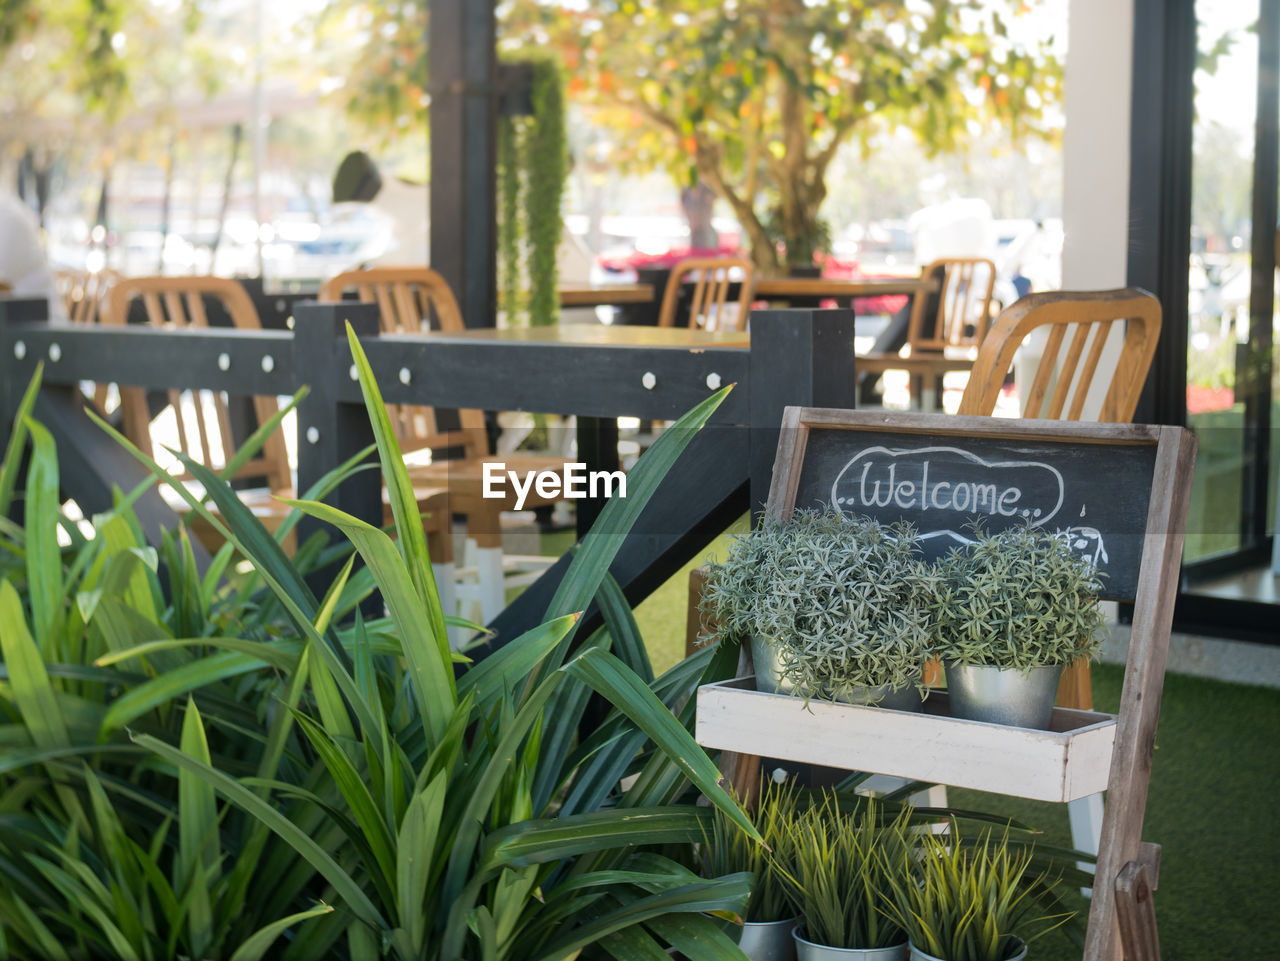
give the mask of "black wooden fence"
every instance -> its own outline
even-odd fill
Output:
[[[351,364],[344,324],[353,323],[387,402],[578,415],[579,456],[591,468],[611,468],[616,457],[614,417],[672,420],[708,396],[717,384],[737,386],[666,478],[619,553],[612,571],[633,604],[652,591],[745,510],[761,510],[767,494],[782,411],[786,405],[853,407],[853,312],[846,310],[777,310],[752,313],[750,347],[615,346],[504,341],[484,336],[437,339],[377,333],[377,308],[369,304],[292,303],[293,328],[249,331],[226,328],[163,330],[143,326],[77,327],[49,324],[43,302],[0,298],[0,424],[7,425],[37,362],[44,361],[43,385],[35,414],[58,442],[64,492],[88,514],[110,508],[112,488],[127,490],[146,477],[142,467],[84,415],[81,381],[170,389],[226,390],[230,395],[287,395],[308,384],[311,392],[298,407],[298,489],[302,491],[371,441],[371,433]],[[499,643],[538,622],[567,564],[563,558],[493,621]],[[374,523],[382,523],[381,478],[368,470],[350,479],[327,499],[337,507]],[[138,516],[150,540],[179,520],[154,488],[137,502]],[[584,521],[593,515],[591,505],[579,502]]]

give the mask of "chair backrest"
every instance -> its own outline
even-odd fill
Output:
[[[1136,287],[1111,290],[1078,292],[1060,291],[1026,295],[1002,312],[981,346],[958,410],[959,414],[991,415],[1018,348],[1035,329],[1048,327],[1043,353],[1025,400],[1023,417],[1080,420],[1090,388],[1099,375],[1099,367],[1110,332],[1118,321],[1125,323],[1123,345],[1113,368],[1098,420],[1119,423],[1131,421],[1154,355],[1162,321],[1161,305],[1153,295]]]
[[[710,330],[739,331],[745,328],[751,300],[754,271],[750,261],[734,257],[687,258],[678,262],[673,268],[665,288],[658,324],[663,327],[674,327],[681,294],[686,278],[693,276],[695,282],[688,315],[688,327]],[[735,302],[728,302],[729,290],[733,282],[740,282],[739,296]]]
[[[380,328],[383,333],[414,334],[435,330],[451,332],[463,330],[464,326],[456,300],[444,278],[428,267],[387,267],[349,271],[335,276],[322,285],[320,299],[326,302],[341,301],[345,292],[354,290],[360,301],[375,303],[379,306]],[[387,404],[388,411],[402,451],[461,449],[464,457],[480,457],[489,454],[483,414],[481,410],[461,409],[457,411],[458,429],[442,426],[434,408],[428,406]]]
[[[913,354],[920,351],[943,352],[947,347],[979,347],[988,331],[990,306],[995,282],[995,265],[990,259],[973,257],[954,257],[935,260],[922,270],[922,278],[939,277],[939,289],[936,299],[917,297],[910,319],[908,338]],[[937,311],[931,317],[925,302],[937,302]]]
[[[252,301],[245,289],[235,280],[211,276],[151,277],[118,278],[109,292],[103,323],[126,324],[131,302],[137,297],[143,304],[147,324],[162,328],[208,327],[207,301],[218,302],[238,329],[260,329],[260,321]],[[175,417],[178,444],[185,454],[212,469],[221,471],[235,450],[227,398],[220,392],[168,390]],[[245,463],[234,476],[238,478],[263,478],[272,490],[284,490],[292,485],[284,440],[278,431],[272,433],[257,456]],[[151,452],[149,408],[145,390],[134,387],[120,388],[124,431],[141,449]],[[254,397],[253,402],[257,419],[261,425],[278,413],[276,397]]]
[[[65,269],[55,272],[55,284],[63,299],[68,319],[74,324],[93,324],[99,322],[111,287],[120,275],[110,268],[96,271]]]

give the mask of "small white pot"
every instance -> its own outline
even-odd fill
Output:
[[[797,961],[904,961],[907,955],[908,947],[907,943],[884,948],[861,949],[857,948],[838,948],[820,944],[806,940],[801,933],[801,927],[797,926],[793,933]]]

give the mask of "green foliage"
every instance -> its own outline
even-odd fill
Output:
[[[745,873],[702,879],[692,870],[692,846],[710,827],[713,809],[755,838],[755,827],[718,784],[719,772],[692,739],[694,692],[698,684],[730,676],[733,653],[707,650],[654,679],[621,592],[606,573],[632,522],[688,441],[724,398],[721,391],[681,419],[632,471],[628,499],[613,501],[572,562],[546,622],[456,677],[412,493],[367,362],[352,340],[395,515],[397,540],[317,501],[340,473],[293,506],[342,528],[366,565],[354,574],[350,559],[320,600],[308,588],[302,572],[344,556],[308,542],[294,562],[219,477],[186,461],[218,513],[140,452],[132,452],[229,541],[206,573],[197,571],[184,533],[167,537],[159,552],[145,546],[126,497],[85,536],[58,513],[55,452],[39,425],[23,420],[33,450],[26,488],[26,528],[4,521],[0,602],[3,678],[0,682],[0,925],[9,957],[230,958],[562,959],[599,942],[626,956],[649,956],[675,943],[693,961],[735,957],[733,945],[703,912],[742,913],[750,887]],[[608,625],[568,652],[579,614],[597,594]],[[592,694],[613,706],[596,733],[581,741],[577,735]],[[389,616],[364,622],[354,607],[376,584]],[[240,584],[223,584],[221,576],[235,553],[253,563]],[[62,526],[73,547],[56,551],[55,528]]]
[[[312,63],[316,54],[336,49],[348,54],[330,68],[348,80],[338,93],[348,113],[374,134],[388,139],[394,134],[421,137],[426,131],[427,109],[429,2],[403,3],[392,0],[329,0],[317,24],[318,51],[311,53]]]
[[[724,565],[711,565],[703,606],[730,636],[760,635],[780,649],[783,675],[805,696],[844,699],[854,694],[855,689],[887,685],[894,690],[921,683],[923,666],[930,656],[931,627],[929,613],[934,578],[919,558],[913,529],[903,525],[887,528],[870,519],[849,519],[837,510],[796,510],[788,523],[765,521],[759,528],[734,540]]]
[[[10,958],[261,958],[287,930],[329,911],[301,879],[287,877],[297,859],[286,846],[265,835],[246,838],[231,809],[190,778],[175,783],[155,768],[121,728],[176,744],[186,753],[226,768],[253,772],[264,743],[279,733],[280,706],[296,702],[302,685],[281,692],[268,669],[290,672],[299,662],[299,645],[281,638],[288,625],[263,593],[257,572],[240,576],[235,586],[220,581],[232,558],[231,547],[216,554],[207,572],[198,572],[185,530],[167,533],[158,551],[145,543],[130,506],[137,492],[118,497],[113,510],[91,518],[92,537],[61,512],[56,453],[47,431],[28,417],[40,372],[27,393],[0,472],[2,490],[11,491],[26,440],[32,443],[23,500],[25,525],[0,520],[0,746],[0,856],[7,878],[0,892],[0,926]],[[372,586],[365,576],[333,596],[332,610],[343,618]],[[304,546],[301,573],[336,556],[313,540]],[[346,474],[339,471],[311,492],[321,496]],[[266,439],[260,433],[243,454]]]
[[[775,922],[795,917],[796,910],[787,887],[783,867],[792,864],[793,822],[802,810],[794,780],[778,785],[768,778],[762,788],[752,820],[763,839],[763,844],[749,837],[721,810],[715,812],[711,830],[700,847],[699,864],[703,877],[713,877],[743,872],[751,875],[751,894],[744,916],[746,922]]]
[[[830,225],[824,218],[818,217],[798,228],[789,228],[776,207],[766,213],[763,224],[765,231],[776,247],[782,250],[785,264],[789,267],[811,267],[816,265],[820,256],[829,253],[832,240]]]
[[[1025,670],[1038,666],[1065,664],[1095,654],[1105,622],[1098,603],[1102,577],[1091,562],[1071,551],[1066,533],[1053,534],[1025,524],[993,534],[982,534],[969,548],[953,550],[937,567],[940,578],[935,597],[933,615],[937,631],[937,652],[942,658],[966,664],[983,664]]]
[[[502,115],[499,125],[498,173],[499,181],[499,266],[504,300],[510,320],[521,318],[527,308],[527,324],[547,327],[558,322],[559,310],[557,254],[563,230],[561,204],[568,171],[568,156],[563,79],[558,64],[544,57],[532,61],[531,116]]]
[[[1014,23],[1031,12],[1022,0],[940,3],[888,2],[814,3],[803,0],[692,0],[678,4],[628,2],[589,4],[519,0],[504,6],[503,36],[513,50],[533,42],[556,49],[572,79],[569,94],[594,108],[593,116],[618,132],[613,163],[647,169],[663,167],[684,183],[701,180],[729,204],[745,231],[758,267],[777,268],[779,255],[763,223],[773,217],[794,262],[812,234],[826,191],[826,173],[841,145],[858,140],[865,145],[883,133],[911,130],[932,150],[949,149],[998,124],[1017,137],[1031,132],[1052,135],[1061,87],[1062,67],[1051,55],[1027,47]]]
[[[954,820],[946,834],[921,833],[912,847],[884,853],[893,863],[886,874],[893,895],[885,903],[886,913],[908,934],[912,944],[943,961],[1006,961],[1026,944],[1070,920],[1071,914],[1044,907],[1057,904],[1053,890],[1062,881],[1047,869],[1038,873],[1033,849],[1010,846],[1007,832],[996,838],[988,828],[971,837],[962,837]]]
[[[871,798],[854,810],[842,809],[834,792],[823,792],[817,801],[787,825],[789,869],[782,873],[803,926],[803,936],[814,943],[837,948],[882,948],[904,943],[906,939],[901,927],[885,915],[892,892],[908,883],[906,873],[911,856],[913,815],[909,805],[886,807]]]

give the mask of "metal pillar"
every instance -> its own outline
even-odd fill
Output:
[[[494,5],[486,0],[431,0],[429,37],[430,53],[430,246],[432,267],[445,278],[456,295],[466,327],[494,327],[496,318],[496,117],[499,103],[496,65]]]

